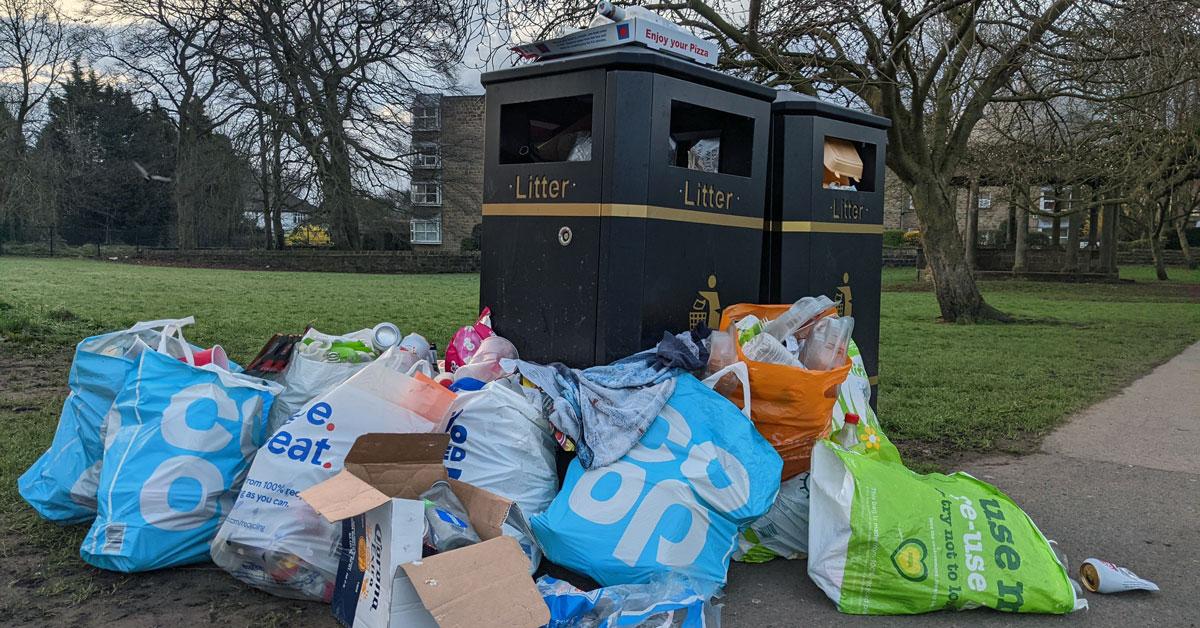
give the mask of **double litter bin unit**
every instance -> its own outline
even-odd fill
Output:
[[[874,393],[877,386],[886,136],[889,120],[798,94],[781,92],[772,109],[771,167],[768,217],[770,222],[765,269],[766,301],[785,304],[809,295],[826,294],[838,304],[839,314],[855,318],[853,337],[860,350]]]
[[[484,74],[486,110],[481,275],[481,303],[492,308],[497,331],[520,347],[523,358],[541,362],[561,361],[575,368],[603,364],[653,346],[666,330],[673,333],[703,324],[716,328],[723,305],[762,299],[770,117],[775,91],[665,54],[630,47],[573,56]]]

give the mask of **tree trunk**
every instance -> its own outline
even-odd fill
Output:
[[[332,133],[326,146],[327,152],[323,170],[323,199],[332,221],[334,242],[339,249],[360,250],[362,246],[353,188],[349,151],[344,139],[336,133]]]
[[[1014,258],[1012,270],[1015,273],[1025,272],[1027,268],[1027,249],[1028,220],[1026,216],[1025,203],[1029,200],[1022,194],[1014,190],[1011,205],[1015,207],[1015,216],[1013,236],[1014,244]]]
[[[1073,212],[1067,218],[1067,226],[1068,230],[1066,248],[1064,252],[1064,262],[1062,270],[1067,273],[1078,273],[1078,257],[1082,212],[1074,211],[1077,198],[1077,186],[1073,186],[1068,195],[1068,210]]]
[[[947,322],[973,322],[986,319],[1007,320],[1006,316],[986,303],[978,289],[973,272],[966,263],[962,239],[959,235],[954,207],[948,182],[933,180],[920,182],[912,188],[915,208],[921,224],[923,244],[943,320]]]
[[[1014,197],[1009,200],[1005,235],[1006,237],[1005,247],[1010,250],[1015,250],[1015,232],[1017,220],[1016,202]]]
[[[977,269],[976,256],[976,250],[978,238],[979,198],[979,178],[973,178],[970,184],[966,217],[965,252],[965,261],[969,268],[973,270]]]
[[[1151,251],[1156,273],[1157,280],[1164,281],[1169,279],[1166,268],[1163,253],[1162,241],[1160,237],[1151,237],[1150,240]]]
[[[1117,274],[1117,269],[1116,257],[1118,232],[1117,225],[1118,206],[1112,203],[1108,203],[1103,206],[1101,217],[1100,241],[1101,249],[1101,270],[1108,274]]]
[[[272,201],[270,208],[274,227],[275,245],[276,250],[283,250],[286,244],[284,231],[282,223],[282,212],[285,206],[283,183],[283,173],[282,130],[275,124],[272,129],[271,140],[271,177],[269,190]]]
[[[1185,261],[1188,268],[1194,270],[1200,266],[1197,261],[1192,255],[1186,233],[1186,225],[1188,221],[1188,215],[1183,215],[1174,223],[1174,229]]]
[[[198,139],[194,125],[190,122],[188,114],[181,112],[179,129],[175,171],[172,178],[172,189],[176,212],[176,242],[179,249],[185,251],[194,249],[198,246],[197,225],[197,206],[200,200],[198,187],[203,184],[195,177],[199,167],[197,151]]]

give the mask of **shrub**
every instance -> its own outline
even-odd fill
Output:
[[[1050,236],[1047,234],[1039,232],[1031,232],[1027,234],[1026,241],[1027,246],[1031,248],[1045,248],[1050,246],[1051,240]]]
[[[332,245],[332,240],[327,229],[318,225],[306,224],[296,226],[285,238],[285,244],[290,247],[328,247]]]
[[[893,229],[886,229],[883,233],[883,245],[887,247],[897,247],[904,246],[903,238],[904,232],[903,230]]]
[[[922,246],[921,231],[913,229],[915,230],[910,230],[904,233],[902,237],[903,243],[908,246],[918,247]]]

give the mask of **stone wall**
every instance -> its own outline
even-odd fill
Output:
[[[210,250],[183,252],[176,250],[142,249],[139,254],[126,258],[127,262],[158,265],[256,270],[400,274],[435,273],[471,273],[479,271],[479,252],[459,253],[448,253],[433,251],[374,251],[360,252],[317,250],[293,250],[281,251],[259,250]]]

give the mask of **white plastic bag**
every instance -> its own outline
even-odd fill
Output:
[[[272,433],[280,428],[292,415],[318,396],[331,390],[365,367],[368,362],[330,362],[317,359],[301,350],[305,339],[331,341],[341,338],[362,341],[370,346],[372,339],[372,330],[365,329],[339,336],[331,336],[310,328],[293,348],[291,358],[286,369],[278,381],[285,389],[276,399],[269,416],[269,428]]]
[[[809,494],[809,472],[805,472],[782,482],[775,502],[765,515],[754,522],[738,536],[739,546],[733,556],[733,560],[750,563],[766,562],[777,557],[788,559],[800,559],[806,557],[808,548]]]
[[[330,601],[338,565],[336,550],[340,526],[329,523],[299,498],[298,493],[338,473],[354,441],[364,433],[423,433],[443,430],[454,395],[424,374],[411,374],[399,370],[406,357],[400,349],[394,347],[335,389],[308,404],[295,419],[278,429],[258,451],[238,499],[210,547],[213,561],[240,580],[274,594],[292,598]]]
[[[452,408],[447,430],[452,439],[444,458],[448,476],[487,490],[518,503],[524,516],[531,517],[545,511],[556,495],[558,486],[554,449],[553,429],[545,417],[540,406],[531,401],[518,383],[511,377],[498,380],[477,391],[460,393]],[[535,542],[515,530],[505,529],[505,533],[516,538],[531,561],[531,569],[536,570],[542,556]]]

